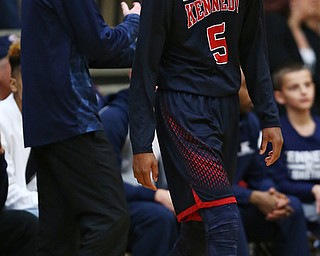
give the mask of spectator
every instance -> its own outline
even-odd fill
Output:
[[[301,200],[306,218],[311,223],[320,223],[320,120],[319,116],[312,114],[311,109],[314,101],[315,87],[310,70],[301,64],[291,64],[282,68],[274,74],[275,96],[278,103],[285,106],[286,112],[280,119],[284,136],[284,143],[282,152],[279,161],[272,167],[272,176],[279,190],[284,193],[298,197]]]
[[[314,81],[318,89],[316,90],[315,109],[318,112],[320,101],[320,32],[315,30],[320,28],[319,7],[319,1],[309,0],[302,1],[300,0],[288,0],[288,12],[287,16],[283,16],[273,13],[268,13],[266,17],[267,39],[271,73],[273,73],[281,67],[289,63],[296,62],[302,63],[308,66],[312,72]]]
[[[110,143],[106,140],[99,117],[96,95],[89,72],[89,65],[96,67],[129,66],[127,54],[137,37],[139,26],[140,3],[134,3],[130,10],[126,3],[121,3],[125,21],[111,29],[104,21],[94,0],[83,1],[75,0],[23,0],[22,4],[21,65],[23,84],[23,126],[25,146],[31,147],[32,161],[36,167],[39,202],[39,237],[37,251],[38,255],[121,255],[125,253],[129,223],[129,217],[120,172]],[[127,62],[121,62],[124,55]]]
[[[8,96],[11,92],[10,85],[9,86],[10,74],[10,66],[7,55],[8,53],[9,48],[10,44],[16,39],[16,37],[12,35],[10,36],[1,36],[0,39],[0,100],[3,100],[8,97]]]
[[[0,102],[0,126],[1,136],[3,140],[3,147],[7,153],[5,155],[8,166],[7,170],[9,178],[9,184],[8,195],[6,203],[6,207],[9,209],[19,209],[26,210],[38,216],[38,195],[36,189],[36,184],[35,177],[27,186],[26,181],[26,168],[30,152],[30,148],[25,148],[23,140],[22,115],[21,113],[22,103],[22,86],[20,62],[20,42],[11,44],[8,56],[11,69],[10,87],[12,92],[6,99]]]
[[[8,177],[6,171],[6,165],[4,150],[1,145],[1,138],[0,141],[0,228],[0,255],[13,256],[23,255],[26,256],[35,256],[36,241],[38,226],[38,222],[37,218],[33,215],[25,211],[19,210],[10,210],[6,209],[4,205],[6,200],[8,188]]]
[[[168,255],[177,237],[178,231],[178,224],[174,212],[170,196],[169,191],[161,188],[155,191],[145,188],[138,184],[133,178],[133,173],[132,168],[122,168],[126,198],[128,203],[131,222],[127,250],[134,256],[159,256]],[[124,89],[115,94],[104,97],[104,106],[100,111],[100,117],[104,127],[106,135],[113,146],[120,162],[124,161],[132,163],[132,156],[131,146],[129,142],[128,133],[129,120],[128,119],[128,107],[129,89]],[[132,183],[133,179],[135,183]]]
[[[240,115],[239,136],[237,166],[233,187],[237,200],[246,235],[249,242],[253,242],[257,244],[261,242],[271,242],[272,245],[270,249],[273,256],[293,256],[310,255],[305,219],[300,201],[295,196],[287,196],[277,191],[275,185],[270,177],[268,177],[268,171],[261,156],[258,154],[258,140],[260,129],[259,121],[253,112],[251,112],[253,106],[248,94],[244,78],[239,92],[240,104]],[[243,242],[238,248],[238,256],[244,256],[241,248],[248,244]]]
[[[158,163],[153,153],[152,144],[156,128],[169,187],[178,221],[182,222],[179,237],[174,247],[173,255],[194,255],[204,253],[208,255],[236,255],[239,226],[239,216],[232,187],[232,179],[235,171],[236,149],[234,145],[237,138],[239,110],[238,105],[238,91],[240,84],[240,64],[247,76],[248,87],[262,122],[263,137],[260,151],[264,154],[268,142],[272,143],[272,151],[266,157],[266,164],[270,165],[279,158],[282,142],[282,138],[278,120],[278,113],[273,94],[272,83],[268,66],[267,52],[264,32],[263,0],[233,1],[182,1],[162,0],[160,1],[143,1],[141,20],[141,27],[138,38],[130,88],[130,137],[133,149],[133,169],[138,182],[148,188],[157,189],[152,180],[158,179]]]

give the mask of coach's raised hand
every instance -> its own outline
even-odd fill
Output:
[[[121,6],[123,14],[123,16],[125,16],[129,14],[136,14],[140,15],[141,8],[141,4],[138,2],[133,2],[133,6],[130,10],[129,8],[127,4],[128,3],[122,2],[121,1]]]

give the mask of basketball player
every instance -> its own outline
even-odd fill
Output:
[[[226,1],[210,0],[152,0],[143,2],[140,27],[132,76],[130,96],[130,113],[131,135],[134,156],[133,165],[136,179],[143,185],[151,189],[156,189],[150,177],[150,169],[155,182],[158,171],[151,145],[156,127],[170,191],[178,220],[182,222],[180,235],[171,255],[236,255],[239,226],[239,216],[231,184],[236,160],[239,109],[238,92],[241,80],[240,69],[241,65],[245,74],[250,95],[260,118],[263,136],[260,153],[266,153],[265,162],[268,167],[278,159],[282,144],[282,135],[279,127],[278,112],[274,99],[266,52],[263,10],[262,0],[230,0]],[[266,152],[269,141],[272,147],[271,152]]]

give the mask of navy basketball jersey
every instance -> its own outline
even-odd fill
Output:
[[[262,0],[145,0],[142,7],[140,33],[138,39],[131,83],[130,96],[130,110],[131,136],[134,153],[151,152],[151,147],[155,127],[154,110],[154,99],[156,86],[163,90],[177,91],[212,97],[225,97],[237,94],[240,86],[240,64],[245,74],[249,93],[261,120],[262,128],[279,125],[277,108],[273,96],[273,91],[266,50],[263,8]]]

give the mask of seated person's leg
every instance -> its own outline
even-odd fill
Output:
[[[288,196],[290,200],[290,205],[293,209],[293,213],[289,216],[278,221],[267,221],[264,214],[256,207],[252,205],[244,206],[240,206],[241,215],[245,228],[248,239],[248,241],[257,243],[264,242],[268,242],[271,244],[268,248],[272,254],[281,256],[286,255],[310,255],[310,252],[308,244],[305,219],[300,201],[297,198]]]
[[[38,218],[29,212],[17,210],[4,210],[0,212],[0,255],[15,255],[34,256],[36,249],[36,241],[38,230]]]
[[[131,224],[130,228],[128,249],[132,254],[134,256],[160,256],[167,255],[173,246],[178,235],[178,223],[174,214],[168,209],[162,205],[155,202],[141,201],[129,203],[129,209]]]
[[[240,205],[239,208],[245,231],[247,236],[248,242],[252,242],[257,245],[262,244],[267,246],[269,252],[273,255],[278,255],[280,256],[285,255],[286,245],[286,239],[282,231],[278,222],[271,221],[267,221],[264,214],[254,205],[245,205],[247,206]]]
[[[269,240],[271,238],[279,231],[277,226],[272,222],[267,222],[265,218],[265,216],[257,207],[253,205],[249,205],[243,206],[244,205],[239,205],[239,207],[240,213],[246,234],[249,242],[260,242]]]
[[[304,214],[305,217],[307,221],[308,229],[313,235],[319,238],[320,238],[320,215],[316,213],[316,207],[315,202],[311,202],[313,203],[303,203],[302,206]]]
[[[288,196],[290,200],[290,205],[294,211],[290,216],[279,221],[280,226],[286,242],[284,243],[285,247],[285,255],[310,255],[310,250],[308,244],[307,233],[306,222],[302,207],[300,201],[296,197]]]

